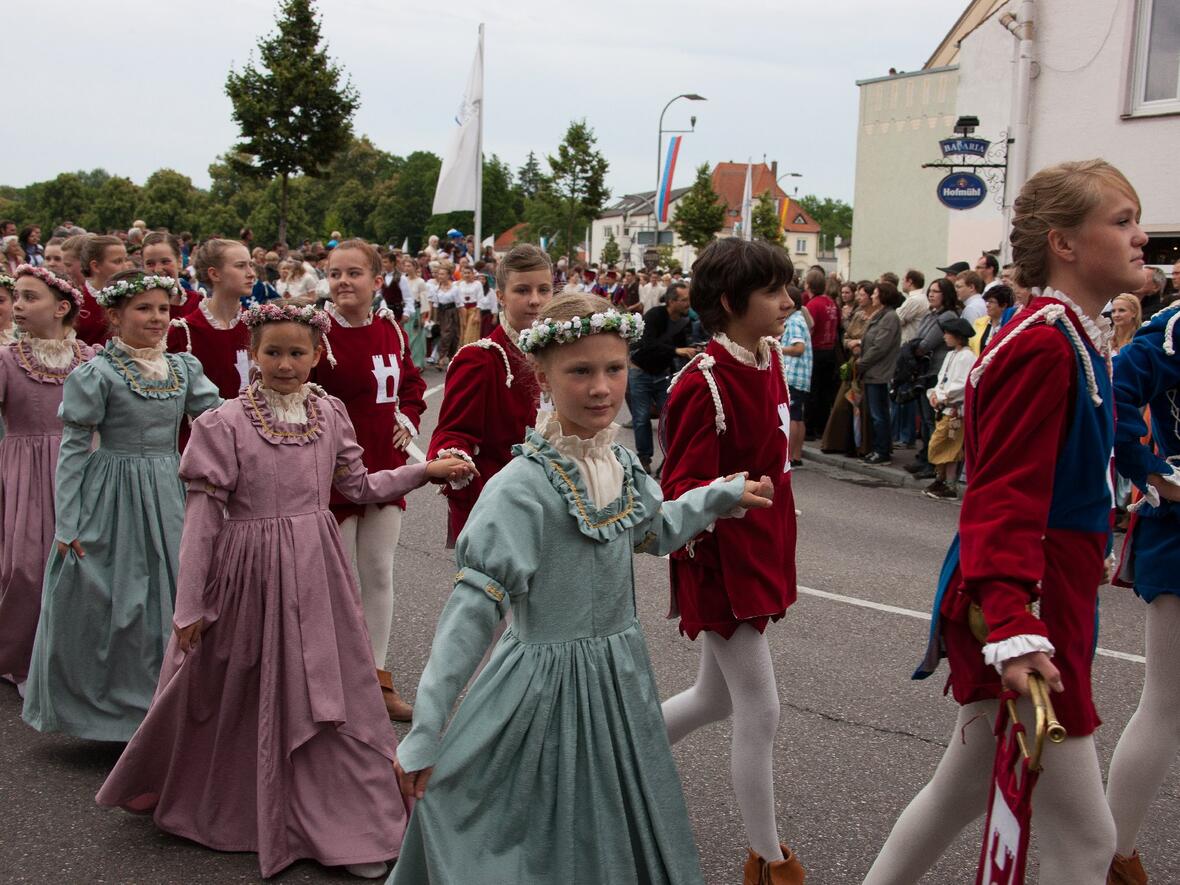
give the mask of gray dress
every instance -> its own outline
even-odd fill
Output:
[[[182,419],[221,404],[220,395],[190,354],[167,354],[168,374],[162,381],[146,380],[127,355],[111,344],[65,380],[61,410],[63,433],[56,475],[56,540],[80,542],[86,556],[50,551],[23,712],[24,720],[42,732],[59,731],[90,740],[128,741],[142,720],[155,690],[165,648],[171,635],[179,546],[184,516],[184,492],[178,473],[177,437]],[[95,432],[102,441],[91,451]]]
[[[417,803],[390,882],[402,885],[429,883],[701,883],[699,862],[634,601],[633,549],[660,555],[676,549],[735,507],[745,486],[742,479],[713,483],[668,503],[628,449],[613,447],[624,473],[620,495],[605,508],[596,508],[573,462],[531,429],[513,460],[486,485],[456,546],[458,570],[417,695],[413,729],[398,749],[399,762],[408,772],[434,767],[424,799]],[[452,705],[490,642],[494,629],[510,608],[513,620],[443,735]]]

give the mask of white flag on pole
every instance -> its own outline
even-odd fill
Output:
[[[402,245],[401,250],[404,254],[409,254],[409,241],[407,236],[403,241]]]
[[[431,213],[436,214],[476,209],[479,195],[480,135],[483,95],[483,35],[481,26],[479,40],[469,76],[463,100],[455,119],[457,124],[443,159]]]
[[[741,236],[743,240],[752,240],[752,213],[753,209],[752,188],[752,162],[748,162],[742,198],[741,215]]]

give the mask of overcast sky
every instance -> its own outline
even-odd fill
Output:
[[[665,116],[666,128],[688,128],[690,114],[698,115],[696,131],[683,140],[675,185],[688,185],[696,164],[777,158],[780,172],[803,172],[798,191],[852,200],[858,93],[854,80],[920,68],[966,5],[967,0],[832,0],[802,3],[797,0],[580,0],[423,3],[403,0],[319,0],[330,55],[349,73],[362,101],[354,126],[383,149],[401,155],[420,149],[443,153],[471,62],[479,21],[486,22],[485,153],[497,153],[517,169],[531,148],[541,155],[554,151],[572,117],[588,119],[610,164],[608,183],[614,195],[655,187],[657,118],[666,101],[679,93],[699,92],[708,102],[678,101]],[[223,89],[227,69],[245,64],[258,37],[272,30],[276,0],[159,0],[136,8],[107,0],[23,4],[6,23],[2,63],[14,90],[0,126],[0,183],[21,186],[67,171],[100,167],[140,183],[156,168],[171,167],[207,186],[207,165],[237,137]]]

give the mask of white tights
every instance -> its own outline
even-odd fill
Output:
[[[365,620],[371,644],[375,666],[379,669],[385,669],[391,632],[394,600],[393,567],[396,548],[400,537],[403,511],[395,505],[382,506],[366,505],[363,517],[348,516],[340,526],[340,533],[359,585]]]
[[[1144,687],[1138,707],[1117,744],[1110,767],[1107,795],[1117,828],[1116,850],[1120,855],[1129,856],[1133,853],[1140,828],[1148,810],[1180,749],[1180,597],[1165,593],[1148,605],[1146,620],[1146,671]]]
[[[932,778],[902,813],[864,881],[865,885],[915,885],[963,829],[985,813],[996,751],[993,729],[998,709],[997,701],[982,701],[961,707],[948,747]],[[1040,856],[1039,881],[1043,885],[1104,885],[1113,853],[1115,828],[1103,795],[1101,774],[1093,737],[1069,738],[1060,745],[1046,744],[1042,771],[1033,796],[1033,828]],[[1022,700],[1017,708],[1031,735],[1032,705]]]
[[[774,738],[779,722],[780,708],[772,660],[765,635],[743,623],[728,641],[709,630],[701,634],[702,653],[697,681],[690,689],[667,700],[662,707],[670,743],[675,743],[696,729],[734,715],[731,753],[731,777],[751,848],[768,861],[783,860],[776,822],[772,755]]]

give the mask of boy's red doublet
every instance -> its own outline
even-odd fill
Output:
[[[110,336],[108,329],[106,312],[98,303],[90,289],[89,283],[85,283],[82,290],[83,300],[82,305],[73,325],[77,338],[92,346],[104,344],[109,340]]]
[[[1022,635],[1046,636],[1055,649],[1052,661],[1061,672],[1066,691],[1053,697],[1058,717],[1071,736],[1090,735],[1100,723],[1091,694],[1091,663],[1096,640],[1096,605],[1109,547],[1111,497],[1108,465],[1113,436],[1113,395],[1103,356],[1090,345],[1086,330],[1068,308],[1062,322],[1071,323],[1079,334],[1076,346],[1058,324],[1032,324],[1016,335],[1012,334],[1031,313],[1056,301],[1036,297],[997,334],[985,354],[1012,335],[976,383],[968,384],[965,405],[965,452],[969,483],[960,514],[957,569],[950,574],[937,609],[941,641],[951,669],[949,684],[959,704],[999,697],[1002,686],[996,669],[984,661],[981,642],[973,634],[969,622],[971,604],[979,605],[991,644]],[[1079,345],[1093,368],[1093,391],[1088,390]],[[1039,599],[1039,616],[1029,609]]]
[[[416,436],[426,405],[424,399],[425,383],[412,361],[405,335],[389,310],[374,315],[370,324],[347,328],[334,321],[327,336],[337,365],[333,367],[325,357],[314,369],[312,378],[330,394],[343,402],[355,429],[358,443],[363,447],[362,461],[369,472],[401,467],[407,463],[407,453],[393,445],[394,434],[400,426]],[[363,516],[365,507],[349,501],[333,489],[329,505],[338,522],[354,515]],[[405,510],[406,504],[403,498],[393,503]]]
[[[448,367],[439,421],[430,442],[428,457],[435,458],[441,450],[455,450],[464,453],[472,459],[479,473],[466,487],[457,490],[442,486],[449,500],[448,546],[452,546],[463,528],[484,484],[511,460],[511,447],[524,439],[526,428],[535,424],[540,401],[540,390],[533,371],[527,360],[500,325],[489,336],[460,349]]]
[[[185,317],[173,320],[167,336],[167,350],[173,353],[190,352],[198,359],[206,376],[216,385],[223,400],[235,399],[249,383],[249,353],[250,331],[240,319],[231,329],[217,329],[212,326],[202,310],[195,309]],[[179,431],[178,448],[183,453],[189,439],[189,421],[184,421]]]
[[[796,521],[788,457],[789,396],[777,344],[773,345],[770,366],[764,370],[740,363],[715,339],[708,344],[703,358],[696,358],[673,383],[663,418],[665,459],[660,483],[667,500],[722,477],[746,470],[752,481],[766,474],[776,486],[773,508],[747,511],[743,518],[719,520],[712,531],[704,533],[671,556],[672,614],[680,614],[680,631],[694,640],[701,630],[710,630],[728,639],[743,621],[763,632],[769,620],[779,620],[796,598]],[[710,374],[716,385],[716,400],[708,380]]]

